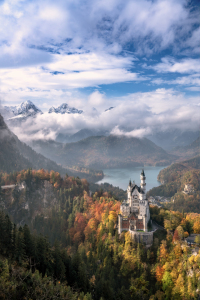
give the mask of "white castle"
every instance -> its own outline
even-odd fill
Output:
[[[148,232],[148,223],[150,219],[150,214],[148,201],[146,198],[146,187],[144,170],[143,169],[140,176],[141,182],[141,183],[139,188],[135,183],[136,182],[131,183],[131,179],[130,181],[127,190],[127,200],[122,203],[120,207],[121,212],[118,216],[118,232],[120,235],[122,231],[126,231],[128,230],[132,232],[142,231],[144,232]]]

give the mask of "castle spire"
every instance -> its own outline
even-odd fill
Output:
[[[144,169],[143,169],[140,176],[141,182],[140,187],[141,185],[141,189],[142,189],[145,194],[146,192],[146,185],[145,181],[146,179],[144,171]]]

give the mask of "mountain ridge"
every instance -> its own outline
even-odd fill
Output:
[[[57,113],[64,114],[82,114],[83,112],[83,110],[79,110],[73,107],[70,107],[67,103],[63,103],[63,104],[59,106],[56,108],[53,107],[53,106],[49,109],[48,113],[55,113],[59,114]]]
[[[95,136],[84,139],[77,142],[63,144],[52,141],[34,141],[31,146],[37,151],[63,165],[64,166],[71,166],[75,165],[79,166],[83,166],[94,169],[105,168],[131,167],[135,166],[152,165],[161,165],[166,166],[176,159],[177,157],[168,153],[160,147],[159,147],[149,140],[145,138],[142,139],[136,138],[119,137],[112,135],[107,137],[103,136]]]
[[[171,151],[172,154],[180,156],[182,158],[192,158],[192,157],[200,155],[200,135],[197,139],[188,145],[187,145],[184,147],[177,147]]]
[[[38,114],[43,114],[43,112],[34,104],[30,100],[26,100],[28,101],[23,102],[17,106],[4,106],[4,108],[7,112],[8,113],[12,113],[14,116],[8,119],[9,120],[16,119],[14,120],[19,119],[24,120],[28,118],[29,117],[33,117],[37,115]]]

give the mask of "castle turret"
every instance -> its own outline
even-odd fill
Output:
[[[127,188],[127,199],[130,204],[131,201],[131,196],[132,184],[130,179],[129,184]]]
[[[141,185],[140,183],[141,189],[142,189],[145,194],[146,192],[146,185],[145,181],[146,179],[145,174],[143,169],[140,176],[141,181]]]

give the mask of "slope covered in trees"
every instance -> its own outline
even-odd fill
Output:
[[[78,292],[78,285],[75,283],[79,280],[75,277],[85,276],[85,274],[76,274],[76,259],[71,259],[65,250],[60,249],[59,243],[55,243],[53,249],[50,245],[46,237],[39,236],[31,233],[27,225],[18,228],[15,224],[12,224],[8,216],[1,212],[0,213],[0,227],[1,231],[0,240],[0,299],[10,299],[14,300],[23,299],[34,299],[32,300],[44,299],[92,300],[91,294],[87,293],[85,296],[83,292]],[[76,285],[76,292],[70,287],[66,280],[72,285]]]
[[[36,141],[31,144],[37,151],[50,158],[55,160],[58,163],[68,167],[73,165],[84,166],[94,169],[112,168],[121,167],[141,166],[145,164],[148,165],[168,165],[177,158],[175,156],[169,154],[149,140],[145,138],[142,139],[136,138],[119,137],[111,135],[107,137],[103,136],[95,136],[84,139],[75,143],[61,144],[51,141]]]
[[[120,201],[127,199],[127,192],[125,190],[121,189],[118,187],[113,186],[112,184],[106,183],[97,184],[93,183],[90,183],[89,187],[91,192],[95,193],[96,192],[107,192],[116,199]]]
[[[173,164],[170,166],[160,171],[158,176],[158,180],[164,183],[168,183],[177,180],[179,180],[182,175],[188,171],[195,169],[200,169],[200,156],[198,156],[191,159],[183,161],[179,163]]]
[[[36,215],[40,215],[42,214],[46,216],[50,213],[52,207],[60,208],[60,200],[64,201],[70,204],[75,196],[79,196],[83,195],[83,191],[88,191],[88,182],[84,179],[77,178],[66,175],[63,179],[59,173],[53,171],[49,172],[42,169],[37,171],[29,169],[18,172],[8,174],[6,173],[0,173],[0,186],[11,185],[17,185],[13,188],[9,189],[0,189],[0,208],[4,208],[5,211],[12,216],[13,221],[18,224],[24,224],[26,223],[30,225]]]
[[[161,196],[172,197],[171,202],[166,204],[166,208],[170,209],[188,212],[195,212],[200,213],[200,156],[184,161],[180,163],[173,164],[165,169],[161,170],[158,176],[158,180],[163,184],[150,190],[147,194],[149,196]],[[183,192],[185,185],[190,184],[194,189],[194,193],[184,194]]]
[[[101,195],[97,193],[90,198],[86,191],[79,202],[75,196],[71,215],[67,217],[64,209],[65,201],[60,204],[61,209],[53,207],[51,214],[46,218],[35,219],[33,235],[27,225],[16,227],[4,213],[0,213],[0,226],[1,230],[0,243],[1,254],[0,265],[0,298],[9,295],[11,299],[15,299],[25,297],[51,299],[56,295],[57,299],[102,300],[148,299],[152,300],[161,299],[198,299],[200,287],[200,254],[193,255],[192,250],[183,240],[190,233],[200,233],[200,214],[187,214],[151,207],[151,215],[154,220],[165,227],[167,233],[155,232],[153,245],[148,249],[141,244],[135,244],[128,232],[124,232],[119,238],[115,225],[120,203],[107,194]],[[65,245],[58,234],[52,244],[47,238],[37,234],[41,232],[46,233],[47,228],[52,224],[56,227],[49,231],[49,239],[52,234],[62,230],[68,237]],[[65,230],[61,225],[66,219]],[[69,286],[73,287],[73,293]]]
[[[200,169],[200,156],[178,163],[173,164],[166,168],[161,170],[158,175],[158,180],[163,184],[160,186],[156,187],[152,189],[148,192],[148,196],[154,196],[158,195],[167,197],[172,196],[177,192],[182,191],[184,188],[185,184],[189,184],[193,185],[196,191],[199,191],[200,189],[199,175]]]

